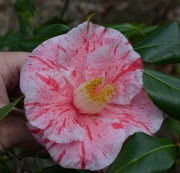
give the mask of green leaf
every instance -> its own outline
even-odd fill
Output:
[[[55,36],[60,35],[67,33],[70,29],[68,26],[61,24],[54,24],[49,26],[43,27],[41,27],[35,30],[34,35],[35,33],[35,37],[41,38],[45,38],[47,39]]]
[[[92,172],[97,173],[97,171],[82,170],[70,169],[64,168],[59,165],[55,165],[53,166],[52,166],[45,168],[39,172],[37,173],[62,173],[60,172],[65,173],[94,173]]]
[[[0,173],[16,173],[16,171],[10,166],[12,165],[4,164],[0,163]]]
[[[8,105],[5,106],[0,109],[0,120],[2,120],[7,114],[8,116],[8,114],[16,105],[24,96],[21,97],[12,102]]]
[[[158,27],[157,25],[149,26],[143,24],[133,23],[134,24],[126,23],[123,23],[119,24],[114,24],[106,25],[106,27],[109,27],[117,30],[124,34],[127,39],[131,42],[131,44],[135,43],[139,40],[143,40],[141,39],[145,37],[145,35],[150,33]]]
[[[144,33],[140,30],[142,29],[140,29],[134,25],[129,23],[121,23],[123,24],[119,24],[109,25],[109,27],[113,28],[121,32],[125,32],[134,31],[138,33],[144,37]]]
[[[35,11],[35,6],[33,2],[35,1],[29,0],[16,0],[15,5],[14,3],[15,8],[18,13],[23,13],[27,16],[33,16]]]
[[[19,23],[22,36],[24,37],[22,38],[28,38],[32,36],[33,34],[33,28],[35,25],[34,14],[35,10],[35,6],[33,2],[34,1],[28,0],[18,0],[16,1],[14,6],[18,14]]]
[[[143,133],[137,133],[132,136],[128,138],[123,147],[120,153],[114,162],[110,167],[107,172],[108,173],[166,173],[171,167],[174,163],[176,159],[177,151],[177,146],[169,140],[158,138],[153,137]]]
[[[143,60],[143,61],[151,63],[163,65],[168,64],[179,63],[180,61],[180,26],[176,23],[172,23],[168,24],[161,26],[152,32],[143,39],[135,44],[133,46],[136,51],[142,56]]]
[[[8,51],[16,51],[20,50],[18,43],[17,45],[17,40],[19,40],[20,34],[20,32],[16,31],[10,31],[12,30],[9,31],[2,36],[0,38],[0,49],[3,49],[5,46],[6,50],[8,47]]]
[[[33,36],[33,29],[30,23],[30,22],[24,14],[19,14],[18,18],[19,16],[19,21],[21,33],[23,37],[24,38],[28,38]]]
[[[168,126],[170,129],[173,135],[173,136],[177,138],[180,133],[180,121],[177,120],[169,117],[168,122]]]
[[[24,51],[30,52],[34,49],[44,41],[47,39],[41,38],[37,38],[35,39],[29,39],[19,40],[18,42],[19,46],[23,52]]]
[[[156,71],[147,69],[144,69],[144,76],[143,74],[144,86],[146,91],[152,100],[155,104],[157,106],[163,111],[170,116],[176,119],[180,120],[180,82],[179,78],[173,77]]]
[[[50,18],[39,26],[39,28],[41,28],[55,24],[62,24],[67,25],[72,23],[73,21],[74,20],[69,20],[65,21],[60,18],[61,17],[55,16],[51,18]]]
[[[24,37],[22,38],[29,38],[33,36],[33,28],[35,24],[34,16],[35,8],[34,1],[30,0],[17,0],[14,5],[16,10],[18,14],[19,23],[22,36]]]
[[[36,152],[31,156],[34,158],[48,159],[51,159],[51,157],[47,151],[47,153],[45,152]]]
[[[58,165],[53,165],[55,166],[51,166],[46,168],[39,172],[40,173],[62,173],[60,172],[65,173],[79,173],[78,170],[69,169],[63,168],[62,167]]]
[[[26,51],[30,52],[43,42],[48,39],[58,35],[61,35],[69,31],[71,29],[67,26],[62,24],[54,24],[49,26],[43,27],[41,27],[39,28],[34,31],[34,36],[35,34],[34,38],[29,39],[25,39],[19,40],[18,44],[22,51]]]

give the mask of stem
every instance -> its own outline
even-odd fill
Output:
[[[68,8],[70,0],[65,0],[65,1],[60,14],[61,19],[63,19],[63,17]]]

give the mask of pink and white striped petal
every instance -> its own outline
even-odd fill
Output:
[[[103,47],[89,54],[87,58],[88,66],[88,70],[85,71],[85,74],[86,80],[90,80],[94,77],[98,77],[100,76],[105,78],[104,86],[110,83],[114,84],[118,89],[119,91],[111,101],[112,103],[125,105],[130,103],[132,98],[141,91],[142,87],[142,80],[143,68],[142,61],[140,57],[140,55],[133,51],[131,46],[124,45],[120,43],[115,47],[117,52],[118,51],[117,55],[113,55],[113,51],[110,47],[109,45]]]
[[[137,132],[143,132],[148,134],[151,135],[158,131],[164,119],[163,114],[163,112],[158,109],[153,103],[148,96],[144,90],[143,88],[142,90],[139,94],[135,96],[129,105],[119,105],[119,106],[112,104],[107,105],[107,107],[102,111],[99,113],[103,116],[110,116],[118,121],[114,124],[114,128],[124,128],[128,136],[133,134]]]
[[[36,102],[36,106],[32,105],[26,105],[26,111],[28,114],[28,125],[34,135],[40,137],[36,137],[39,139],[42,135],[49,140],[54,141],[54,142],[63,144],[64,143],[68,143],[74,141],[83,141],[85,133],[85,131],[83,127],[75,121],[76,116],[77,113],[75,108],[70,105],[61,105],[55,104],[53,105],[49,104],[45,105],[37,104]],[[40,143],[42,143],[41,140]]]
[[[85,131],[85,135],[83,141],[76,141],[64,144],[57,143],[52,141],[48,141],[45,145],[48,150],[50,154],[58,163],[64,167],[68,168],[85,169],[95,170],[99,169],[103,169],[106,165],[110,165],[117,156],[123,144],[127,137],[137,132],[144,132],[150,134],[154,133],[159,129],[161,125],[163,120],[163,116],[161,111],[155,107],[146,94],[143,89],[140,94],[135,97],[130,105],[126,106],[119,106],[112,104],[108,105],[104,110],[99,113],[92,116],[84,115],[80,115],[76,117],[76,121]]]
[[[163,120],[162,112],[156,108],[143,89],[142,76],[143,70],[142,61],[139,54],[135,52],[129,42],[120,32],[87,22],[86,21],[66,34],[47,40],[37,47],[27,59],[22,68],[20,82],[21,91],[25,94],[25,111],[28,122],[28,126],[34,136],[42,145],[46,147],[52,158],[58,162],[62,167],[82,169],[97,170],[105,168],[112,163],[118,154],[125,140],[134,133],[139,131],[151,134],[155,133],[160,127]],[[103,82],[96,86],[97,79],[103,79]],[[94,105],[98,102],[101,106]]]
[[[119,152],[124,141],[127,137],[124,129],[114,129],[111,124],[112,124],[111,120],[107,118],[102,119],[101,117],[96,117],[92,118],[85,114],[83,119],[79,120],[85,131],[86,131],[85,136],[83,141],[75,141],[68,143],[64,144],[60,144],[52,141],[48,141],[45,145],[51,156],[58,163],[62,166],[68,168],[82,169],[97,170],[102,169],[113,162]]]

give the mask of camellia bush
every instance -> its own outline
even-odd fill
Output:
[[[95,172],[118,173],[174,173],[178,171],[180,163],[180,82],[179,77],[164,73],[154,69],[167,65],[180,63],[180,25],[176,23],[169,23],[157,26],[148,26],[140,24],[123,23],[111,25],[95,24],[91,22],[92,14],[88,16],[87,20],[75,27],[68,27],[72,21],[63,21],[56,16],[37,26],[34,19],[35,5],[29,0],[19,0],[14,4],[19,18],[20,30],[9,31],[0,38],[0,48],[12,51],[24,51],[31,52],[27,58],[22,68],[20,78],[20,88],[23,96],[19,98],[9,98],[13,101],[8,105],[0,109],[0,117],[1,121],[14,107],[24,109],[28,128],[35,138],[43,147],[36,150],[17,148],[11,148],[0,154],[0,173],[82,173]],[[162,126],[165,121],[166,127]]]

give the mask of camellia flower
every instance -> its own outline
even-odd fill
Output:
[[[139,54],[134,51],[131,45],[128,41],[120,32],[87,22],[84,22],[67,33],[50,39],[44,42],[33,51],[26,60],[21,72],[20,86],[22,91],[25,95],[25,111],[28,121],[27,125],[36,139],[47,149],[53,159],[63,167],[80,169],[99,170],[105,168],[113,162],[117,156],[124,142],[128,137],[136,132],[144,132],[148,134],[153,134],[160,128],[163,118],[162,112],[156,108],[145,92],[143,88],[142,78],[143,70],[142,60]]]

